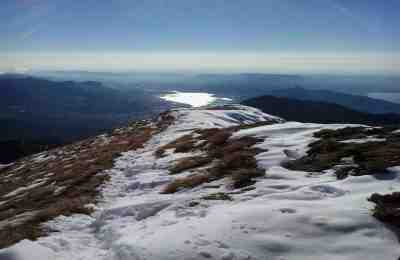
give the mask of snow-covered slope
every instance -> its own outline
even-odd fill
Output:
[[[322,129],[339,129],[346,125],[326,125],[289,122],[263,113],[256,109],[240,106],[233,106],[225,109],[182,109],[169,112],[176,119],[166,130],[153,136],[142,149],[127,152],[115,160],[114,167],[106,172],[112,177],[102,188],[102,201],[91,216],[77,214],[69,217],[60,216],[44,225],[54,232],[33,242],[24,240],[13,246],[0,251],[0,258],[13,255],[22,260],[39,259],[108,259],[112,260],[153,259],[220,259],[224,260],[245,259],[305,259],[396,259],[400,254],[400,248],[394,233],[370,215],[371,204],[365,199],[373,192],[389,192],[399,188],[400,174],[394,170],[392,178],[378,179],[369,175],[337,180],[331,170],[315,173],[292,171],[280,167],[282,161],[305,154],[308,144],[316,140],[312,134]],[[266,171],[265,177],[260,177],[253,186],[240,189],[232,189],[226,177],[191,189],[185,189],[172,194],[160,193],[168,182],[180,176],[187,176],[194,172],[185,171],[176,176],[170,174],[169,167],[178,159],[201,154],[200,152],[175,153],[169,149],[164,157],[154,156],[157,149],[198,129],[215,128],[224,128],[255,123],[254,127],[237,128],[230,138],[257,137],[264,140],[255,145],[265,150],[256,156],[258,165]],[[211,194],[224,194],[230,198],[223,200],[204,199]],[[202,171],[201,167],[193,171]]]

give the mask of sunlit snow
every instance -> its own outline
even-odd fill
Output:
[[[0,256],[11,256],[18,260],[44,259],[73,260],[121,260],[146,259],[150,260],[201,259],[235,260],[244,259],[299,260],[336,259],[397,259],[400,254],[397,237],[394,232],[371,216],[373,204],[366,200],[374,192],[386,193],[399,189],[400,167],[391,167],[392,178],[377,178],[371,175],[349,177],[339,181],[332,170],[312,173],[285,169],[280,165],[291,155],[304,155],[315,140],[314,133],[323,129],[337,129],[355,125],[333,124],[327,125],[307,123],[287,122],[250,107],[234,106],[224,110],[194,109],[173,109],[169,113],[175,120],[167,129],[151,138],[143,148],[127,152],[114,161],[114,167],[110,170],[110,180],[102,188],[102,201],[96,205],[95,212],[89,216],[81,214],[62,216],[44,224],[44,228],[55,231],[35,241],[24,240],[8,248],[0,250]],[[191,189],[185,189],[173,194],[160,194],[163,187],[177,177],[171,175],[168,169],[177,159],[197,155],[192,152],[184,153],[169,153],[159,159],[153,154],[160,148],[199,129],[229,127],[266,121],[273,123],[237,130],[230,138],[258,137],[262,141],[254,146],[264,151],[256,156],[258,166],[266,171],[266,176],[258,178],[252,189],[231,190],[228,179],[217,180]],[[233,200],[203,200],[204,196],[218,193],[229,194]],[[181,174],[194,174],[189,171]]]
[[[196,92],[181,92],[175,91],[175,92],[161,96],[162,99],[173,102],[191,105],[193,107],[199,107],[208,105],[215,102],[219,100],[230,101],[232,100],[228,98],[221,98],[215,97],[215,94]]]

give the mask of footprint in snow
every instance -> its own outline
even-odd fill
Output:
[[[279,184],[275,185],[270,185],[266,187],[279,190],[285,190],[291,188],[291,186],[289,185],[282,184]]]
[[[279,209],[282,213],[291,214],[293,214],[297,212],[295,209],[289,208],[283,208]]]
[[[310,187],[310,191],[311,190],[315,192],[318,192],[325,195],[325,196],[332,197],[336,197],[343,196],[346,192],[347,191],[328,185],[318,185]]]

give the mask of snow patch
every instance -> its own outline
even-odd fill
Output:
[[[58,259],[54,251],[47,247],[28,240],[24,240],[9,248],[4,249],[0,251],[0,259],[9,260],[20,260],[31,259],[50,260],[54,260]]]
[[[370,142],[386,142],[386,138],[378,138],[370,137],[369,135],[369,137],[358,139],[350,139],[342,141],[338,141],[341,143],[353,143],[360,144]]]
[[[35,181],[35,182],[30,185],[21,187],[16,189],[15,190],[4,195],[3,194],[3,198],[7,198],[19,195],[21,193],[29,190],[34,189],[42,185],[47,182],[47,178],[42,178],[44,179],[39,179]]]
[[[11,166],[15,163],[11,163],[9,164],[0,164],[0,170]]]
[[[23,241],[8,249],[20,254],[28,251],[43,252],[43,256],[34,259],[45,259],[51,255],[52,259],[72,260],[77,259],[121,260],[142,259],[154,260],[197,259],[294,259],[298,260],[323,259],[396,259],[400,253],[400,249],[395,234],[373,218],[370,213],[372,205],[365,199],[373,192],[383,193],[400,188],[400,172],[398,168],[391,169],[396,178],[377,179],[372,176],[352,176],[338,181],[331,171],[312,173],[286,170],[280,166],[281,161],[294,159],[306,153],[309,143],[316,140],[312,134],[322,129],[339,129],[350,125],[328,125],[287,122],[248,107],[238,107],[230,110],[184,109],[171,111],[176,121],[164,132],[156,135],[141,149],[127,152],[115,161],[115,167],[109,171],[111,179],[102,189],[103,201],[97,205],[97,209],[92,216],[78,215],[58,218],[46,224],[57,231],[28,244]],[[255,146],[268,150],[256,156],[258,165],[267,171],[265,178],[259,178],[252,189],[231,191],[222,180],[207,184],[218,189],[198,187],[173,194],[159,194],[163,183],[176,177],[168,175],[168,168],[178,155],[169,153],[163,158],[156,158],[153,153],[160,147],[198,128],[228,127],[240,124],[248,124],[268,120],[279,124],[267,125],[238,131],[231,138],[255,136],[265,140]],[[202,197],[216,191],[228,193],[233,201],[204,201]],[[24,255],[21,260],[33,259],[31,255]],[[182,156],[193,156],[188,153]]]

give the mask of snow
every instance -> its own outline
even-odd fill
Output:
[[[57,196],[58,195],[62,193],[66,188],[65,186],[61,186],[56,188],[55,189],[53,192],[53,194]]]
[[[111,139],[106,135],[108,134],[102,134],[98,136],[97,137],[95,141],[95,143],[101,146],[104,146],[110,143],[111,141]]]
[[[391,133],[396,134],[400,133],[400,129],[398,129],[396,130]]]
[[[13,165],[13,163],[9,163],[11,164],[0,164],[0,170],[8,167]]]
[[[278,117],[266,114],[257,109],[239,105],[231,106],[231,109],[223,110],[195,109],[176,109],[171,111],[171,113],[176,119],[176,123],[171,127],[175,129],[176,132],[181,132],[195,129],[214,128],[224,128],[242,124],[249,124],[266,121],[273,123],[278,122],[283,122],[284,120]],[[168,135],[169,133],[164,134]]]
[[[161,100],[162,99],[173,102],[187,104],[193,107],[200,107],[208,105],[213,103],[219,100],[226,101],[231,101],[231,99],[227,98],[218,98],[213,94],[197,92],[181,92],[175,91],[172,93],[161,96]]]
[[[28,259],[53,260],[57,260],[55,253],[50,249],[37,243],[28,240],[24,240],[19,243],[11,247],[0,252],[0,259],[9,260]]]
[[[281,167],[280,162],[305,154],[309,143],[315,140],[313,133],[321,129],[338,129],[349,125],[328,125],[287,122],[245,106],[230,110],[183,109],[171,111],[176,119],[175,123],[162,133],[156,135],[140,150],[126,152],[116,160],[114,168],[109,171],[111,179],[102,189],[103,201],[96,206],[96,211],[92,216],[78,215],[67,217],[62,216],[45,224],[52,230],[58,231],[32,242],[25,240],[9,248],[0,251],[0,257],[9,251],[20,256],[15,260],[46,259],[86,259],[121,260],[144,259],[152,260],[167,259],[221,259],[225,260],[244,259],[298,260],[327,259],[398,259],[400,248],[394,233],[371,216],[372,204],[365,199],[374,192],[390,192],[399,188],[400,178],[400,167],[392,167],[393,178],[377,179],[372,176],[350,177],[338,181],[331,171],[312,173],[288,170]],[[250,136],[263,137],[264,141],[256,146],[269,150],[256,156],[258,164],[266,170],[266,177],[258,179],[254,189],[240,192],[228,190],[227,180],[221,180],[189,190],[184,190],[174,194],[160,194],[161,189],[175,176],[168,175],[168,167],[175,159],[194,154],[168,154],[159,160],[152,155],[157,148],[198,128],[227,127],[243,123],[249,123],[274,119],[278,123],[238,131],[231,138]],[[201,200],[202,196],[216,192],[230,192],[234,201],[219,201]],[[199,202],[196,207],[190,202]]]
[[[17,167],[12,169],[11,172],[17,172],[25,167],[25,164],[23,163],[21,163],[21,165]]]
[[[360,144],[370,142],[385,142],[386,140],[386,138],[376,138],[368,136],[369,137],[358,139],[347,139],[349,140],[339,141],[342,143],[355,143]]]
[[[393,166],[395,167],[391,167],[387,168],[387,170],[388,172],[393,174],[396,175],[400,174],[400,166]]]
[[[34,162],[39,163],[45,162],[49,160],[56,159],[57,157],[53,155],[48,155],[45,153],[39,153],[41,154],[37,154],[33,159]]]
[[[48,178],[43,178],[45,179],[39,179],[37,180],[33,183],[31,185],[25,186],[18,188],[11,192],[4,195],[3,194],[3,198],[7,198],[12,197],[18,195],[23,192],[36,188],[46,183],[47,179]]]

